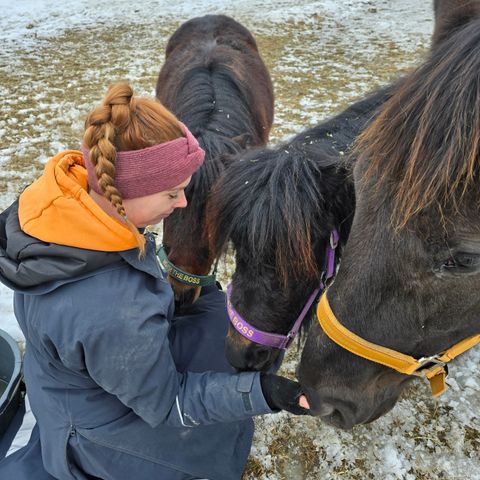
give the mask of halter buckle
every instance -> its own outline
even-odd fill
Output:
[[[338,234],[335,235],[334,232],[331,232],[330,237],[330,248],[331,246],[332,250],[335,250],[338,244]]]
[[[417,370],[413,373],[414,375],[423,376],[422,372],[425,370],[428,370],[438,366],[442,367],[448,373],[448,364],[440,359],[438,354],[430,356],[421,358],[417,360],[420,365]]]
[[[293,341],[295,338],[296,334],[292,333],[292,331],[291,331],[285,336],[284,347],[286,349],[287,349]]]

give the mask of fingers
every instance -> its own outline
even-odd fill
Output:
[[[309,410],[310,408],[310,406],[306,397],[304,396],[306,395],[301,395],[299,399],[299,406],[305,409]]]
[[[301,385],[297,382],[284,377],[268,373],[262,373],[260,378],[263,393],[266,401],[272,410],[284,410],[297,415],[304,415],[310,413],[310,407],[307,399],[301,389]]]

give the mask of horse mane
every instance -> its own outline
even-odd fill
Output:
[[[271,80],[258,52],[254,38],[245,27],[226,16],[207,15],[187,22],[172,36],[167,47],[166,62],[159,76],[157,86],[157,96],[164,105],[175,113],[180,120],[187,125],[206,153],[204,164],[194,175],[186,191],[189,208],[176,210],[167,221],[174,235],[186,234],[177,230],[190,225],[198,230],[193,236],[189,235],[193,240],[202,234],[201,230],[207,194],[214,183],[224,170],[222,155],[239,153],[247,144],[258,145],[266,143],[273,118],[273,98]]]
[[[328,241],[331,230],[336,226],[336,219],[342,216],[337,212],[345,210],[345,197],[348,193],[348,188],[345,184],[346,171],[340,166],[338,158],[326,154],[323,145],[320,149],[311,142],[292,142],[273,149],[265,148],[252,149],[243,154],[240,160],[233,161],[212,191],[207,208],[207,225],[212,251],[221,252],[231,239],[237,249],[242,248],[251,255],[251,262],[262,264],[274,262],[283,285],[301,277],[319,277],[321,268],[317,259],[321,252],[315,251],[314,239]]]
[[[234,139],[240,132],[250,138],[254,137],[251,113],[245,105],[245,96],[240,93],[241,86],[231,72],[229,67],[216,59],[212,59],[207,65],[195,67],[186,74],[178,85],[176,95],[181,99],[174,110],[178,118],[187,125],[205,152],[205,160],[201,168],[195,172],[186,190],[186,195],[189,202],[189,208],[177,209],[171,216],[168,223],[173,232],[177,229],[176,225],[181,226],[202,226],[199,220],[203,215],[207,194],[224,170],[222,154],[235,154],[241,150],[241,145]],[[176,232],[177,236],[183,232]],[[200,230],[196,236],[201,235]]]
[[[176,96],[182,99],[176,105],[176,115],[183,122],[187,124],[194,134],[213,135],[226,137],[227,139],[235,137],[242,133],[248,133],[253,137],[257,136],[253,119],[254,112],[249,109],[249,94],[245,86],[240,82],[231,66],[224,63],[223,59],[218,57],[219,48],[214,52],[208,52],[211,57],[206,63],[190,69],[188,73],[182,78],[177,87]]]
[[[187,124],[206,154],[204,165],[195,174],[189,187],[186,192],[190,202],[197,202],[195,192],[199,192],[204,203],[205,192],[209,192],[214,182],[223,170],[223,164],[220,155],[225,154],[235,154],[241,150],[241,146],[233,139],[241,132],[253,138],[252,117],[245,105],[245,95],[240,94],[241,87],[237,82],[229,67],[217,61],[213,61],[205,67],[199,67],[191,71],[183,78],[178,90],[178,95],[183,99],[177,110],[177,115],[183,122]],[[182,216],[191,214],[193,220],[199,216],[190,209],[183,209]]]
[[[312,238],[327,240],[331,230],[335,227],[340,231],[342,243],[346,241],[352,220],[355,203],[352,178],[350,178],[351,164],[355,159],[349,155],[353,141],[372,119],[378,109],[390,96],[396,86],[388,86],[374,92],[337,115],[296,135],[292,140],[274,148],[259,148],[237,155],[213,189],[207,204],[207,233],[212,251],[218,254],[225,249],[229,241],[255,255],[254,261],[261,263],[275,254],[274,262],[285,286],[288,278],[307,274],[318,278],[320,264],[315,257],[317,253]],[[271,253],[272,245],[277,250]]]
[[[416,216],[430,207],[437,208],[441,218],[445,219],[447,212],[459,212],[466,194],[478,183],[478,167],[480,136],[480,21],[473,21],[437,45],[425,62],[403,81],[381,110],[377,117],[359,138],[355,150],[360,160],[365,160],[361,178],[361,188],[372,188],[377,202],[393,199],[392,223],[397,230],[403,228]]]
[[[185,237],[184,243],[189,239],[196,243],[204,234],[202,226],[208,194],[219,177],[223,174],[225,168],[222,158],[222,154],[234,154],[240,152],[241,146],[233,140],[217,135],[212,135],[208,133],[197,134],[192,132],[199,142],[200,146],[205,150],[206,154],[205,160],[201,167],[193,174],[190,182],[185,190],[185,194],[189,204],[189,208],[185,208],[175,209],[168,219],[169,226],[173,235],[179,238]],[[188,235],[185,236],[184,228],[189,228]]]

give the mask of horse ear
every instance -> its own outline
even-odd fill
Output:
[[[240,147],[241,149],[245,149],[253,145],[253,138],[252,134],[248,133],[243,133],[245,134],[242,134],[232,138],[233,141],[237,143]]]
[[[458,30],[474,19],[480,17],[480,0],[434,0],[434,12],[435,22],[434,31],[432,39],[432,51],[444,40],[453,34]]]

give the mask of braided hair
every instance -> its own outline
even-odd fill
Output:
[[[147,98],[135,97],[132,89],[128,83],[118,83],[110,87],[101,105],[93,110],[88,116],[85,123],[84,144],[90,149],[90,160],[94,166],[99,185],[103,194],[123,219],[137,241],[141,256],[145,255],[145,240],[136,227],[127,217],[121,195],[115,185],[115,171],[116,153],[122,151],[139,150],[184,136],[180,123],[175,116],[156,100]]]

